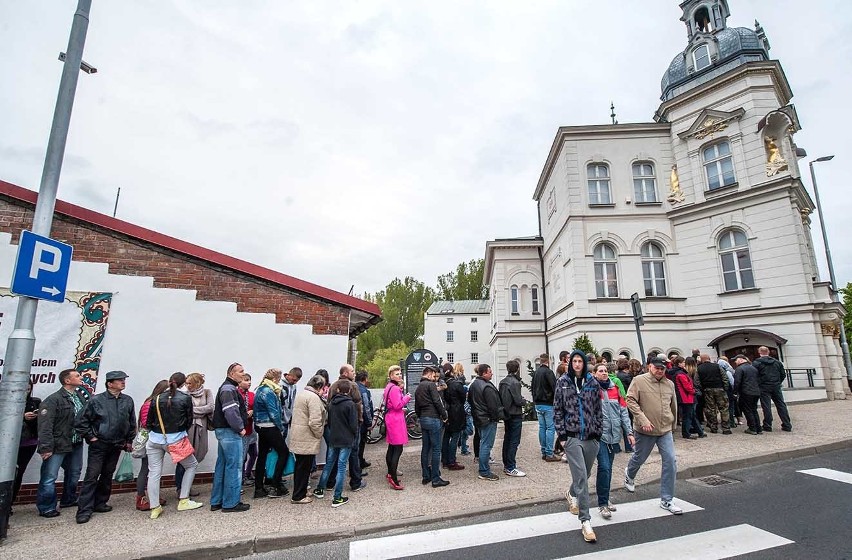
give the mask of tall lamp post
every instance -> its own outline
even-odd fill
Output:
[[[829,271],[832,295],[832,299],[836,298],[837,288],[833,263],[820,201],[819,192],[814,170],[814,163],[830,161],[834,158],[834,155],[820,157],[810,162],[809,166],[815,198]],[[841,323],[840,333],[840,337],[845,369],[847,373],[847,378],[850,388],[852,388],[852,361],[850,357],[849,347],[845,330],[845,325]]]

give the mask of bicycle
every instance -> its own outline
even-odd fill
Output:
[[[367,443],[372,444],[377,443],[386,437],[386,427],[384,417],[386,410],[384,403],[374,411],[373,421],[367,432],[366,437]],[[420,426],[418,417],[414,410],[407,409],[405,416],[406,427],[408,435],[410,439],[422,439],[422,432]]]

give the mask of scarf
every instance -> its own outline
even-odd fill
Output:
[[[205,388],[201,387],[197,389],[192,391],[188,391],[189,394],[194,398],[201,398],[205,393]]]
[[[272,379],[264,378],[258,387],[259,388],[264,386],[268,387],[274,391],[276,395],[280,396],[282,389],[280,385],[275,383]]]

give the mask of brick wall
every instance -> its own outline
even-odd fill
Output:
[[[275,313],[277,323],[312,325],[314,334],[348,335],[349,309],[287,289],[278,284],[230,269],[98,226],[55,213],[51,237],[74,246],[74,261],[107,263],[111,274],[154,277],[154,287],[196,290],[198,300],[235,302],[240,312]],[[17,244],[20,230],[32,228],[33,205],[0,195],[0,232],[10,233]]]

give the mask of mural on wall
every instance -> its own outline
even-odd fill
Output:
[[[39,306],[35,327],[36,342],[31,371],[34,394],[43,398],[58,388],[58,373],[64,369],[73,368],[82,374],[85,389],[90,393],[95,393],[102,350],[113,293],[104,292],[67,292],[64,303],[41,302]],[[3,365],[8,339],[13,329],[19,299],[7,289],[0,289],[0,366]]]

